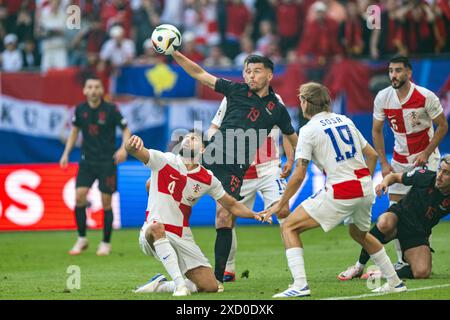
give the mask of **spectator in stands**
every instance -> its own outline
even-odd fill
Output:
[[[252,39],[248,36],[242,36],[240,40],[240,47],[241,53],[236,56],[234,60],[234,65],[238,67],[242,67],[244,64],[245,59],[251,54],[262,55],[259,51],[255,51],[254,49],[254,45]]]
[[[338,38],[338,25],[336,21],[327,16],[327,8],[324,2],[318,1],[311,6],[315,13],[314,16],[315,16],[314,20],[307,21],[303,35],[298,47],[297,52],[302,63],[308,64],[314,67],[322,67],[333,58],[341,53],[341,48],[337,40]]]
[[[17,48],[18,37],[14,34],[9,34],[5,36],[4,41],[5,50],[3,52],[1,56],[2,67],[2,71],[9,72],[16,72],[22,70],[22,57],[20,52]]]
[[[143,44],[151,35],[155,27],[159,25],[160,23],[159,13],[160,9],[156,4],[156,2],[151,0],[142,0],[139,8],[133,12],[133,17],[132,17],[135,34],[135,39],[137,54],[140,55],[144,52],[143,48],[144,48]]]
[[[20,8],[17,14],[17,18],[15,24],[15,32],[19,38],[19,42],[23,41],[24,39],[28,39],[33,37],[34,31],[34,20],[32,14],[34,10],[34,5],[33,1],[29,0],[23,0],[21,3]]]
[[[99,60],[99,54],[103,43],[106,37],[106,32],[102,29],[102,24],[98,15],[93,14],[91,22],[89,26],[89,29],[86,36],[86,40],[87,44],[86,45],[88,66],[91,63],[96,65]]]
[[[204,59],[204,58],[203,54],[199,51],[197,50],[195,40],[196,38],[194,33],[190,31],[188,31],[183,33],[182,38],[182,47],[181,52],[187,57],[193,61],[197,63],[202,63]]]
[[[23,69],[26,70],[35,70],[39,69],[41,61],[41,57],[36,47],[36,45],[33,39],[29,38],[24,41],[24,43],[22,51],[22,59]]]
[[[274,7],[276,1],[272,0],[255,0],[253,5],[254,9],[252,13],[251,39],[255,42],[260,38],[260,31],[259,27],[262,20],[268,20],[274,22],[276,21],[276,11]],[[300,0],[295,0],[298,1]]]
[[[0,3],[0,39],[3,39],[5,36],[7,32],[6,21],[8,14],[8,10],[6,6],[4,4]],[[3,51],[4,46],[2,41],[0,41],[0,51]]]
[[[373,59],[378,59],[381,57],[385,57],[389,55],[394,55],[403,51],[403,44],[402,40],[404,31],[403,32],[403,27],[400,21],[401,17],[401,13],[399,10],[398,5],[396,0],[387,0],[386,3],[385,9],[381,14],[381,29],[373,29],[371,34],[369,46],[370,46],[370,54]]]
[[[135,46],[134,42],[130,39],[125,38],[124,29],[121,25],[116,25],[111,28],[109,33],[110,39],[104,43],[101,49],[100,54],[100,62],[98,66],[98,71],[104,71],[108,63],[112,67],[114,72],[118,68],[124,65],[130,64],[133,60],[135,56]]]
[[[239,52],[239,39],[244,35],[250,35],[252,30],[252,16],[250,12],[243,2],[242,0],[228,0],[226,6],[226,30],[225,34],[226,42],[225,51],[227,56],[234,58]]]
[[[101,9],[101,18],[103,25],[103,30],[109,30],[115,25],[121,25],[124,29],[124,34],[126,38],[131,37],[132,31],[132,13],[129,1],[125,0],[109,0],[105,1]]]
[[[232,66],[232,60],[223,54],[221,47],[219,45],[215,45],[210,48],[209,56],[208,56],[204,62],[204,66],[207,67],[228,67]]]
[[[450,52],[450,42],[449,37],[450,39],[450,0],[438,0],[432,4],[432,8],[436,15],[436,24],[435,29],[438,34],[436,43],[436,47],[435,49],[436,53],[445,52]]]
[[[42,58],[41,71],[44,72],[52,68],[66,68],[68,64],[67,53],[67,46],[64,35],[66,24],[66,14],[60,0],[49,0],[49,6],[42,8],[39,19],[38,30],[38,34],[42,40],[41,41]]]
[[[346,17],[346,12],[345,8],[342,4],[335,0],[320,0],[322,1],[317,1],[309,7],[309,9],[307,15],[307,21],[315,20],[316,18],[317,11],[314,5],[319,2],[323,2],[325,5],[327,9],[326,13],[328,18],[332,19],[333,20],[339,24],[345,21]]]
[[[274,34],[273,29],[272,22],[268,20],[262,20],[259,27],[261,37],[257,40],[256,45],[256,47],[257,51],[261,52],[263,56],[268,56],[269,54],[269,47],[270,47],[272,43],[276,43],[278,40],[276,35]]]
[[[164,1],[164,7],[160,17],[163,24],[164,23],[169,23],[178,27],[182,26],[183,18],[183,0],[171,0],[169,1]]]
[[[277,3],[276,9],[276,13],[278,30],[278,34],[280,38],[280,47],[282,51],[283,55],[286,55],[287,51],[291,49],[296,47],[299,37],[301,29],[302,30],[305,14],[302,7],[297,1],[291,0],[282,0]]]
[[[434,46],[436,38],[433,30],[433,26],[435,22],[435,15],[428,4],[419,0],[414,0],[410,4],[411,8],[406,17],[406,26],[405,31],[407,48],[409,53],[434,53]]]
[[[339,41],[343,48],[346,55],[350,57],[357,57],[361,56],[364,50],[364,40],[363,36],[364,34],[365,22],[359,14],[358,6],[354,0],[349,0],[346,5],[347,19],[340,24],[339,31]]]
[[[168,58],[164,55],[158,54],[154,49],[152,44],[151,39],[147,39],[144,43],[143,45],[144,53],[140,56],[134,61],[134,64],[147,65],[154,65],[160,63],[166,63]]]

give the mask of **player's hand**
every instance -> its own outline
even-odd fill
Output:
[[[414,166],[417,167],[422,167],[426,165],[428,161],[429,155],[424,151],[423,151],[419,153],[414,163]]]
[[[394,172],[394,171],[392,167],[389,163],[386,163],[381,165],[382,176],[383,178],[387,175],[392,172]]]
[[[281,208],[278,203],[277,203],[263,211],[259,212],[258,215],[260,218],[260,220],[259,221],[272,223],[272,215],[280,211],[281,209]]]
[[[387,193],[388,189],[388,185],[382,182],[383,183],[378,184],[375,189],[375,191],[378,197],[381,197],[382,195]]]
[[[142,150],[142,149],[144,145],[143,140],[139,137],[135,135],[134,135],[126,142],[125,147],[126,151],[130,153],[134,153],[134,152]]]
[[[64,154],[61,157],[59,162],[60,168],[65,169],[67,167],[68,163],[68,156]]]
[[[290,176],[290,175],[292,171],[293,166],[293,162],[289,161],[287,161],[284,166],[283,169],[282,174],[281,172],[280,178],[284,179]]]
[[[126,161],[127,157],[127,153],[125,149],[123,148],[121,148],[117,150],[113,156],[114,160],[114,163],[117,165],[121,163]]]

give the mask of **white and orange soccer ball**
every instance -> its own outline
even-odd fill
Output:
[[[169,55],[173,53],[177,48],[181,46],[182,37],[180,32],[175,26],[168,24],[164,24],[156,27],[152,34],[151,39],[153,47],[157,53],[162,54]]]

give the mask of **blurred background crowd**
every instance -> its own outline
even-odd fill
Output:
[[[167,57],[156,55],[148,39],[156,26],[165,22],[178,26],[183,35],[182,52],[193,60],[208,67],[240,67],[248,53],[258,53],[268,56],[276,63],[297,63],[320,67],[346,57],[357,59],[382,59],[397,53],[421,57],[450,53],[450,0],[286,0],[65,0],[0,0],[0,45],[2,71],[15,72],[25,70],[39,70],[43,72],[53,68],[59,69],[74,66],[110,73],[121,66],[129,64],[152,64],[166,61]],[[74,23],[70,5],[77,5],[81,10],[80,28],[69,28],[67,24]]]

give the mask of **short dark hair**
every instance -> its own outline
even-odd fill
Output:
[[[261,63],[263,64],[265,68],[270,69],[273,73],[274,67],[274,63],[268,58],[264,56],[256,55],[252,54],[252,55],[247,56],[245,60],[244,61],[244,66],[251,63]]]
[[[409,68],[411,70],[412,70],[412,66],[408,58],[409,57],[398,55],[397,55],[390,59],[389,63],[403,63],[404,67]]]
[[[84,77],[83,86],[85,86],[88,80],[96,80],[101,82],[101,80],[97,75],[93,74],[89,74]]]

